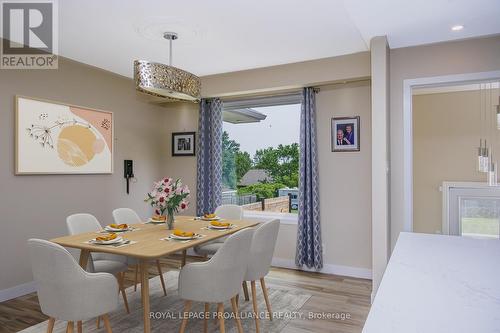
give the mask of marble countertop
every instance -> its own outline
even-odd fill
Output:
[[[410,233],[401,233],[390,260],[364,327],[363,333],[452,333],[477,333],[500,332],[500,240],[484,240],[453,236]]]

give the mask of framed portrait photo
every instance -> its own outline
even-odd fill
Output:
[[[360,119],[359,115],[354,117],[336,117],[332,118],[331,123],[331,136],[332,152],[351,152],[360,151]]]
[[[196,132],[177,132],[172,134],[172,156],[195,156],[196,142],[195,143]]]

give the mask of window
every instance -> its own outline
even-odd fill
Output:
[[[445,187],[445,190],[450,192],[445,198],[445,210],[447,208],[446,216],[449,232],[450,234],[477,238],[494,238],[498,239],[500,234],[500,190],[495,187],[489,187],[484,184],[477,184],[471,183],[464,187],[458,186],[450,186],[448,191]]]
[[[236,204],[242,206],[246,215],[258,214],[264,212],[271,214],[297,214],[298,210],[299,139],[300,121],[300,95],[285,100],[278,98],[268,98],[250,101],[242,101],[224,104],[223,121],[223,175],[222,179],[223,191],[223,204]]]

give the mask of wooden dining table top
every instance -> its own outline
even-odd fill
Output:
[[[123,238],[137,242],[118,247],[90,244],[86,242],[104,234],[97,232],[92,232],[60,237],[52,239],[50,241],[65,247],[75,248],[84,250],[122,255],[144,259],[156,259],[177,252],[185,250],[194,246],[232,234],[240,230],[258,225],[258,221],[238,220],[224,220],[224,222],[230,222],[235,227],[225,230],[221,230],[205,229],[210,223],[209,221],[197,220],[191,216],[177,216],[175,221],[174,228],[184,231],[188,231],[203,235],[204,237],[192,240],[186,242],[174,240],[167,241],[162,239],[168,237],[173,231],[168,229],[166,224],[138,224],[132,225],[136,230],[127,232],[119,233]]]

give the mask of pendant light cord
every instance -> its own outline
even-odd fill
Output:
[[[173,54],[172,49],[172,41],[174,40],[170,39],[169,40],[169,66],[172,66],[172,59],[173,55],[171,54]]]

